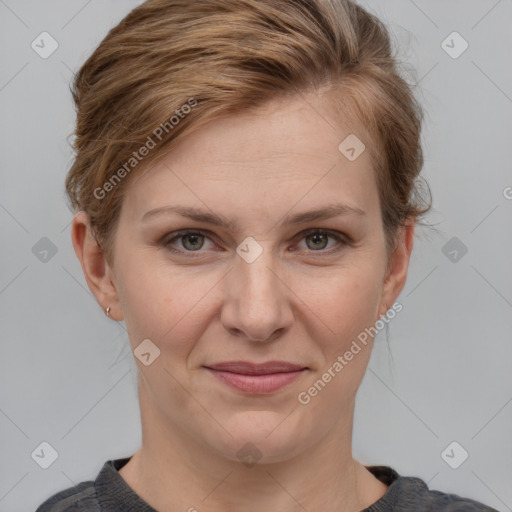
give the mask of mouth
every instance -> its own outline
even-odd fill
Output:
[[[204,366],[211,374],[225,384],[240,391],[253,394],[264,394],[273,392],[283,388],[304,374],[309,369],[303,365],[280,361],[272,361],[260,364],[243,361],[231,361],[208,366]]]

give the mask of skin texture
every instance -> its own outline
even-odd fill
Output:
[[[412,220],[400,231],[397,250],[387,259],[376,181],[368,149],[352,162],[338,151],[339,143],[352,132],[369,144],[355,123],[332,118],[327,99],[313,93],[306,97],[276,100],[254,113],[240,113],[204,126],[186,138],[155,167],[139,176],[128,187],[115,237],[113,266],[109,267],[92,236],[85,213],[79,211],[72,224],[72,240],[89,286],[103,309],[108,305],[112,319],[125,321],[133,351],[147,337],[160,349],[160,356],[148,367],[137,360],[143,437],[142,446],[119,473],[145,501],[158,510],[241,511],[280,510],[359,511],[377,501],[388,489],[351,456],[354,400],[369,360],[372,340],[305,406],[296,397],[319,379],[365,328],[372,326],[392,305],[405,284],[415,228]],[[202,366],[235,359],[259,362],[282,360],[300,363],[309,368],[291,384],[268,395],[247,394],[226,386]],[[167,213],[140,220],[151,209],[178,204],[203,209],[237,223],[237,231]],[[363,209],[364,215],[349,214],[292,225],[281,225],[284,216],[321,208],[335,202]],[[264,251],[253,263],[246,263],[235,250],[247,236],[253,237]],[[241,463],[237,453],[247,442],[256,446],[262,457],[250,467]],[[345,246],[334,238],[318,239],[303,233],[313,228],[329,230],[346,238]],[[182,229],[203,229],[205,237],[172,239]]]

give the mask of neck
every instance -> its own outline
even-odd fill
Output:
[[[341,420],[317,443],[301,450],[285,460],[244,464],[217,451],[165,417],[156,409],[147,396],[140,396],[143,440],[142,447],[120,471],[122,477],[140,497],[157,510],[185,510],[191,512],[239,511],[256,512],[267,509],[291,512],[311,510],[358,512],[380,499],[388,488],[353,458],[351,452],[353,409]]]

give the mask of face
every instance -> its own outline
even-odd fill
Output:
[[[148,367],[136,359],[139,368],[141,407],[165,430],[185,433],[192,440],[235,461],[243,445],[253,442],[266,462],[284,460],[316,444],[330,431],[350,432],[355,396],[370,357],[371,336],[350,359],[344,356],[361,333],[375,323],[396,298],[404,283],[408,257],[407,249],[388,262],[375,176],[369,152],[370,143],[356,125],[331,117],[327,99],[310,95],[307,102],[299,98],[275,101],[254,113],[242,113],[210,123],[188,137],[158,164],[131,183],[126,192],[115,237],[112,276],[117,302],[112,305],[118,320],[124,318],[133,350],[148,338],[161,352]],[[226,372],[214,372],[206,367],[233,361],[260,363],[279,360],[297,365],[302,369],[286,376],[240,377],[237,382],[250,387],[242,389],[225,382]],[[351,132],[363,139],[368,149],[351,162],[337,148]]]

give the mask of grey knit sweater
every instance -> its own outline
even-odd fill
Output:
[[[95,481],[85,481],[67,489],[61,491],[49,498],[35,512],[157,512],[131,489],[118,472],[131,458],[120,459],[106,461]],[[384,496],[362,512],[497,512],[496,510],[475,501],[452,494],[448,494],[433,490],[429,490],[424,481],[418,478],[400,476],[394,469],[384,466],[367,466],[368,470],[389,487]]]

